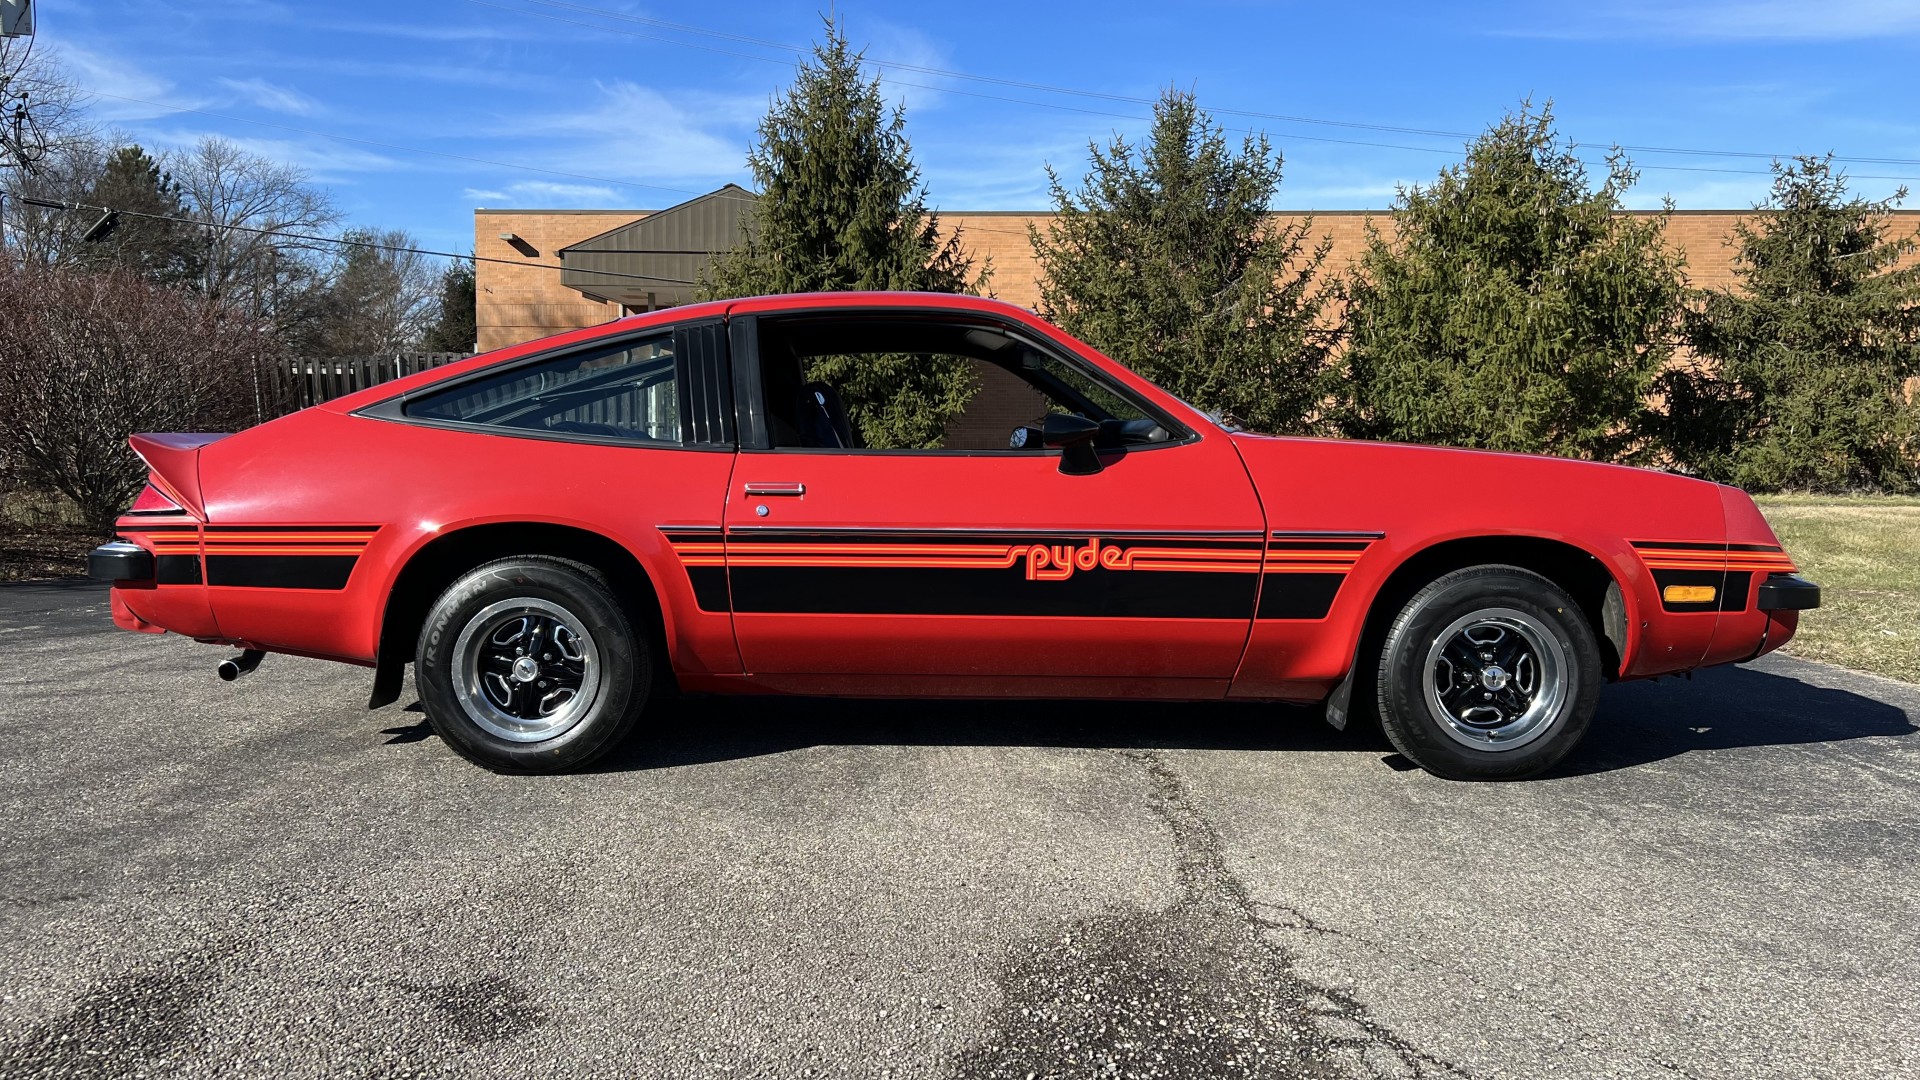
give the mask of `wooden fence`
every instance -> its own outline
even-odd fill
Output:
[[[473,354],[445,352],[441,353],[409,353],[369,356],[306,358],[261,362],[259,384],[260,410],[264,419],[294,411],[384,382],[464,359]]]

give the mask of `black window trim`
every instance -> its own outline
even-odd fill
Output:
[[[731,416],[718,414],[705,418],[704,429],[724,437],[724,441],[699,441],[693,434],[703,426],[691,413],[688,390],[696,377],[708,385],[731,389],[730,359],[724,347],[702,359],[717,370],[689,371],[693,360],[682,345],[692,333],[725,325],[726,319],[716,316],[684,322],[650,326],[540,350],[505,362],[486,365],[456,377],[435,381],[410,393],[405,391],[355,411],[350,415],[423,427],[512,438],[648,449],[735,453],[740,446],[730,437],[734,427]],[[665,336],[673,341],[676,384],[680,410],[680,441],[672,441],[545,431],[408,415],[406,405],[430,393],[435,394],[582,352],[615,348],[626,344]],[[710,408],[732,411],[728,393],[707,394],[702,402]]]
[[[1023,458],[1060,457],[1060,449],[872,449],[829,447],[772,447],[764,416],[764,385],[760,365],[758,318],[832,318],[838,316],[898,316],[905,320],[933,318],[990,325],[1033,348],[1039,349],[1138,407],[1173,436],[1164,442],[1132,445],[1099,451],[1103,454],[1130,454],[1187,446],[1202,440],[1202,434],[1172,417],[1153,402],[1145,400],[1081,358],[1076,351],[1048,335],[1039,335],[1017,320],[995,313],[935,307],[885,305],[857,306],[766,311],[732,318],[734,324],[756,319],[751,327],[733,336],[734,397],[739,411],[739,449],[744,453],[880,456],[925,456]]]

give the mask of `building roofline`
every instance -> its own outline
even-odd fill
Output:
[[[607,215],[651,216],[669,208],[637,209],[610,208],[606,209],[572,208],[479,207],[474,209],[474,214]],[[1773,212],[1764,209],[1727,207],[1662,210],[1629,209],[1622,212],[1633,215],[1654,216],[1669,213],[1674,216],[1692,216],[1766,213]],[[1382,216],[1392,214],[1391,206],[1366,209],[1279,208],[1269,212],[1282,215],[1344,216]],[[1011,217],[1030,218],[1056,215],[1057,211],[1050,209],[1020,210],[988,210],[934,209],[939,216],[990,217]],[[1897,208],[1888,211],[1888,216],[1899,217],[1920,216],[1920,208]]]
[[[477,215],[506,213],[517,214],[566,215],[612,215],[616,214],[637,215],[649,215],[659,212],[655,209],[625,209],[619,208],[597,209],[576,208],[476,207],[473,212]]]

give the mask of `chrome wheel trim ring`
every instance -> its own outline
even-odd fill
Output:
[[[1568,697],[1573,673],[1568,652],[1554,633],[1533,615],[1511,608],[1487,608],[1459,617],[1434,637],[1424,659],[1422,700],[1444,733],[1456,743],[1481,752],[1508,752],[1529,744],[1552,730]]]
[[[596,642],[581,619],[559,604],[541,598],[523,597],[494,602],[472,615],[462,629],[452,649],[452,688],[466,716],[487,733],[510,742],[535,743],[560,737],[578,725],[594,709],[601,680],[601,664]],[[523,657],[510,656],[531,630],[532,623],[549,628],[541,640],[552,645],[553,660],[544,668],[536,661],[530,678]],[[552,674],[549,687],[540,685],[541,675]],[[530,700],[519,699],[516,694],[530,695]]]

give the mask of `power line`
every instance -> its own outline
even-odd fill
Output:
[[[229,230],[294,240],[359,247],[395,253],[407,253],[528,268],[567,270],[599,276],[683,285],[697,285],[697,281],[662,276],[585,269],[554,264],[538,263],[388,244],[348,237],[329,237],[233,224],[212,222],[174,215],[168,215],[21,196],[16,201],[43,208],[67,211],[88,211],[190,225],[215,230]]]
[[[276,122],[238,116],[101,91],[88,91],[95,96],[144,105],[174,113],[186,113],[324,138],[340,142],[461,161],[572,179],[693,196],[706,194],[696,190],[555,169],[352,136]],[[895,85],[1025,105],[1140,122],[1149,119],[1138,115],[961,90],[956,88],[906,82],[896,79]],[[544,13],[511,8],[481,0],[466,0],[477,5],[507,12],[545,18],[590,29],[623,34],[767,62],[783,63],[772,58],[730,50],[713,49],[669,38],[548,15]],[[1441,148],[1313,136],[1291,133],[1286,138],[1328,143],[1460,156],[1462,151]],[[977,79],[981,81],[1033,86],[1041,89],[1152,105],[1150,100],[1087,91],[1080,92],[982,76],[976,77],[891,62],[872,61],[881,65]],[[1741,175],[1771,175],[1770,171],[1687,166],[1637,164],[1636,168]],[[632,16],[608,13],[637,22],[657,23],[685,32],[696,32],[772,45],[781,44],[715,31],[709,31]],[[1340,121],[1319,121],[1312,118],[1283,117],[1279,114],[1253,114],[1237,110],[1217,110],[1242,115],[1258,115],[1272,118],[1320,122],[1338,126],[1370,126]],[[1649,147],[1628,147],[1622,149],[1716,156],[1718,152]],[[1862,174],[1857,179],[1908,181],[1920,182],[1920,176]],[[599,10],[553,0],[528,0],[557,7],[593,11]],[[1920,159],[1856,159],[1894,164],[1920,164]],[[1394,128],[1384,125],[1370,125],[1379,130],[1399,130],[1418,133],[1425,129]],[[1238,134],[1264,134],[1246,128],[1225,128]],[[1601,162],[1586,160],[1585,165],[1598,166]],[[1756,153],[1743,156],[1766,157]]]
[[[580,180],[694,196],[706,194],[695,190],[541,167],[347,135],[92,90],[96,96],[146,105],[169,112],[192,114],[292,132],[353,144]],[[701,34],[798,52],[802,51],[784,43],[621,13],[555,0],[526,0],[547,6],[591,13],[685,33]],[[480,0],[466,0],[478,6],[687,47],[771,63],[786,61],[734,50],[720,49],[652,34],[566,18]],[[868,60],[875,65],[988,83],[1025,87],[1048,92],[1150,105],[1152,100],[982,76],[890,61]],[[1150,118],[1138,115],[895,80],[894,85],[1070,112],[1142,122]],[[1226,109],[1212,111],[1296,122],[1433,135],[1456,135],[1460,133]],[[1459,150],[1288,133],[1283,138],[1458,156]],[[1638,169],[1743,175],[1771,175],[1771,171],[1696,166],[1635,164]],[[1678,148],[1621,146],[1625,150],[1719,157],[1723,152]],[[1920,159],[1878,158],[1844,158],[1836,156],[1835,160],[1920,165]],[[1920,182],[1920,176],[1862,174],[1855,178]],[[975,226],[970,232],[1022,237],[1024,232]],[[502,264],[557,269],[561,267],[497,259],[484,259]],[[681,280],[606,272],[680,284],[693,284]],[[1725,152],[1726,156],[1772,157],[1754,152]],[[1246,134],[1265,134],[1248,129],[1228,127],[1223,130]],[[467,257],[448,252],[421,252],[444,257]],[[346,243],[340,239],[320,237],[317,242]],[[1582,158],[1586,165],[1599,167],[1605,163]],[[202,222],[188,222],[208,227],[221,227]]]
[[[1152,106],[1155,99],[980,74],[862,56],[864,62],[879,67],[1060,95]],[[646,17],[564,0],[522,0],[529,3],[675,31],[749,43],[804,55],[805,47],[693,25]],[[1476,133],[1211,106],[1206,106],[1209,113],[1286,122],[1436,137],[1472,139]],[[1796,155],[1751,151],[1735,151],[1616,143],[1620,149],[1634,152],[1778,160]],[[1834,155],[1834,160],[1847,163],[1920,166],[1920,158],[1875,157]],[[782,61],[747,53],[708,49],[726,54],[777,63]],[[636,35],[694,48],[705,48],[658,35]],[[516,9],[483,0],[467,1],[509,12]],[[948,87],[920,86],[938,92],[957,92]],[[614,28],[562,20],[577,25],[607,30]],[[541,13],[518,9],[520,14],[537,15]],[[1399,149],[1433,149],[1412,147],[1392,146]],[[1388,146],[1393,144],[1359,143]]]
[[[783,65],[790,61],[757,54],[708,46],[635,30],[582,21],[482,0],[465,0],[474,5],[515,14],[546,19],[568,25],[656,41],[713,53]],[[1151,106],[1154,100],[1047,86],[888,61],[861,58],[877,67],[911,70],[936,75]],[[1049,109],[1142,122],[1152,118],[1138,115],[1006,96],[892,79],[892,85]],[[593,13],[645,24],[667,25],[685,32],[711,33],[717,36],[765,44],[803,55],[805,50],[789,45],[711,31],[552,0],[528,0],[533,3]],[[1327,138],[1289,133],[1285,138],[1460,156],[1461,151],[1442,148]],[[1370,126],[1379,129],[1421,134],[1469,136],[1464,133],[1439,132],[1374,125],[1351,125],[1334,121],[1314,121],[1342,126]],[[1219,112],[1308,122],[1302,119],[1236,110],[1211,110]],[[1225,127],[1221,130],[1250,135],[1266,134],[1249,128]]]
[[[864,62],[879,67],[1054,94],[1150,106],[1156,104],[1155,99],[992,76],[862,56]],[[787,43],[635,15],[562,0],[524,0],[526,2],[690,34],[697,34],[769,47],[803,55],[808,49]],[[1472,133],[1310,117],[1231,108],[1209,108],[1214,114],[1438,137],[1472,138]],[[775,62],[770,58],[730,52],[728,54]],[[669,38],[658,37],[654,39],[695,47]],[[497,4],[481,3],[502,10],[514,10]],[[921,87],[932,90],[945,90],[939,87]]]
[[[692,190],[551,169],[519,163],[494,160],[413,146],[361,138],[274,122],[230,115],[194,108],[167,104],[129,96],[89,90],[89,95],[145,105],[175,113],[187,113],[288,131],[350,143],[526,171],[567,178],[693,195],[703,194]]]
[[[783,64],[789,61],[768,56],[698,44],[660,35],[573,19],[482,0],[464,0],[472,4],[519,15],[541,18],[569,25],[666,43],[702,51],[754,60],[765,63]],[[1144,122],[1150,117],[1026,99],[891,79],[893,85],[1064,111]],[[950,77],[1031,87],[1045,91],[1152,105],[1153,100],[1020,82],[885,61],[866,59],[862,61],[879,66],[923,71]],[[1266,118],[1432,135],[1471,138],[1472,134],[1359,123],[1208,107],[1210,112]],[[1357,140],[1345,140],[1286,132],[1280,138],[1439,154],[1455,157],[1465,156],[1463,150]],[[1771,170],[1741,169],[1649,164],[1636,162],[1635,169],[1766,176],[1772,175]],[[526,0],[528,2],[592,12],[610,17],[652,24],[665,22],[551,0]],[[1920,181],[1920,176],[1856,174],[1855,179]],[[685,28],[683,24],[667,24],[689,33],[704,32],[738,40],[763,41],[725,33]],[[1222,126],[1221,130],[1238,134],[1267,135],[1264,131],[1240,127]],[[1859,161],[1920,165],[1920,159],[1863,159]],[[1641,152],[1680,152],[1670,148],[1638,147]],[[769,46],[804,52],[784,43],[763,42]],[[1754,152],[1743,156],[1774,158],[1792,155],[1771,155]],[[1581,158],[1583,164],[1598,167],[1605,162]],[[1714,157],[1718,152],[1701,150],[1686,152]],[[1835,155],[1835,161],[1855,160]],[[1623,145],[1620,149],[1633,149]]]

